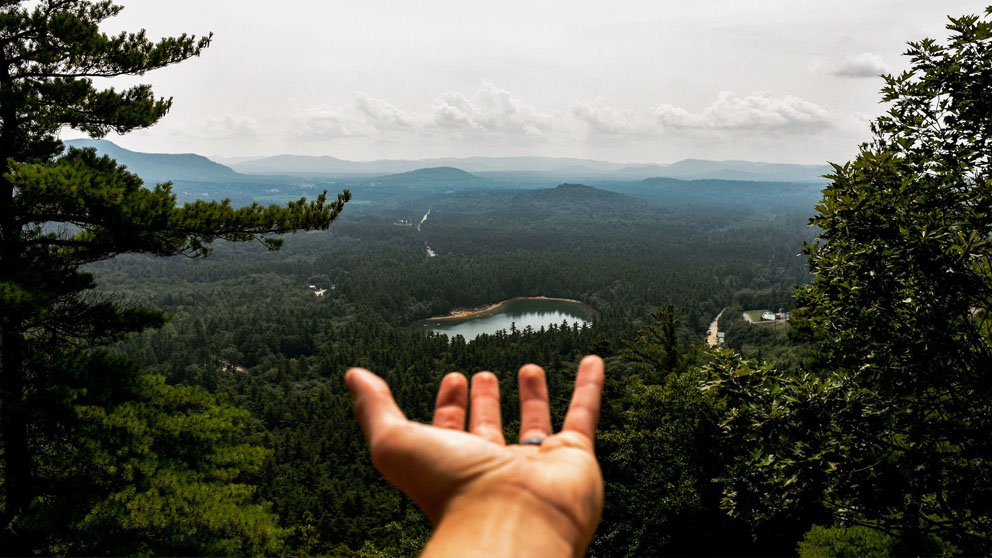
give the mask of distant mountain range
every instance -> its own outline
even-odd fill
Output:
[[[194,154],[167,154],[135,152],[122,148],[107,140],[76,139],[66,141],[65,145],[80,148],[94,147],[100,155],[108,155],[119,163],[127,166],[128,170],[140,176],[145,182],[156,183],[171,181],[219,182],[230,182],[238,179],[241,175],[230,168],[215,162],[203,156]]]
[[[454,167],[470,172],[567,172],[571,170],[580,170],[584,173],[593,172],[607,173],[627,166],[621,164],[580,159],[535,157],[481,157],[459,158],[434,158],[415,160],[399,160],[387,159],[371,161],[350,161],[328,156],[277,155],[231,164],[232,168],[247,174],[322,174],[326,175],[359,174],[369,175],[402,173],[423,168]]]
[[[491,175],[510,173],[575,180],[593,178],[603,180],[637,180],[656,177],[676,178],[685,180],[708,179],[795,182],[824,182],[822,175],[832,170],[828,165],[806,165],[737,161],[716,161],[688,159],[669,165],[625,164],[576,158],[504,157],[439,158],[416,160],[349,161],[327,156],[282,155],[243,161],[226,166],[196,154],[169,154],[133,152],[106,140],[77,139],[64,142],[69,146],[94,148],[101,154],[109,155],[148,182],[178,181],[201,182],[217,182],[254,181],[261,175],[273,176],[348,177],[371,179],[380,184],[414,184],[428,181],[464,184],[470,182],[482,184]]]
[[[663,168],[650,177],[659,177],[676,178],[688,180],[707,179],[770,181],[804,182],[808,181],[825,182],[822,176],[834,170],[828,165],[808,165],[755,162],[735,160],[717,161],[694,159],[686,159]]]
[[[688,159],[669,165],[645,164],[626,164],[575,158],[509,157],[438,158],[415,160],[381,160],[360,162],[343,160],[328,156],[279,155],[231,164],[233,169],[246,174],[367,175],[401,173],[428,167],[452,167],[474,173],[495,173],[499,172],[536,173],[565,177],[635,180],[654,177],[665,177],[687,179],[711,179],[777,181],[823,182],[822,175],[832,171],[830,165],[808,165],[737,161],[716,161]]]

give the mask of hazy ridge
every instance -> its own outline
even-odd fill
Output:
[[[451,168],[470,173],[524,173],[576,179],[635,180],[658,177],[676,178],[685,180],[708,179],[797,182],[824,182],[822,175],[832,170],[828,165],[807,165],[730,160],[722,161],[687,159],[669,165],[647,164],[629,164],[574,158],[528,157],[495,157],[435,158],[415,160],[400,160],[350,161],[327,156],[280,155],[255,159],[224,165],[198,154],[141,153],[124,149],[108,140],[66,140],[67,145],[78,147],[95,147],[99,153],[109,155],[149,181],[179,180],[205,182],[222,182],[262,175],[305,176],[319,177],[376,176],[384,177],[426,169]]]

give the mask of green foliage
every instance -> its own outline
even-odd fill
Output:
[[[811,224],[819,229],[817,241],[804,247],[815,281],[799,290],[793,320],[797,339],[815,346],[808,371],[788,373],[723,356],[714,361],[711,387],[728,398],[727,433],[740,445],[723,480],[728,511],[769,528],[805,531],[813,524],[862,524],[893,535],[895,553],[944,553],[987,554],[992,548],[992,457],[987,434],[992,428],[992,386],[986,378],[992,359],[986,310],[992,300],[992,178],[989,167],[992,67],[992,21],[970,16],[950,20],[947,45],[928,39],[909,45],[912,68],[899,76],[885,76],[884,100],[892,106],[873,126],[874,138],[851,163],[836,166]]]
[[[616,423],[602,428],[597,443],[597,450],[606,481],[607,501],[602,520],[590,554],[598,556],[652,556],[666,554],[700,554],[717,555],[735,552],[734,544],[746,543],[736,527],[719,510],[719,494],[710,481],[719,471],[721,446],[718,422],[722,407],[717,399],[698,390],[702,375],[697,371],[670,374],[661,384],[646,385],[636,376],[631,377],[621,400],[617,402],[623,408]],[[717,533],[722,535],[717,538],[707,538]]]
[[[462,197],[462,205],[436,205],[422,231],[392,224],[399,218],[421,218],[427,207],[402,213],[380,208],[336,222],[329,232],[289,237],[279,253],[259,253],[244,245],[221,244],[209,259],[123,257],[93,265],[99,283],[175,316],[165,327],[123,341],[118,350],[174,382],[197,384],[227,395],[261,421],[258,442],[274,451],[260,473],[259,496],[271,502],[283,526],[296,528],[286,540],[290,552],[338,555],[361,551],[397,555],[416,555],[418,538],[430,531],[426,520],[373,470],[340,377],[349,366],[362,365],[384,375],[405,412],[413,419],[429,422],[439,379],[448,371],[492,370],[500,379],[508,440],[516,436],[516,369],[524,362],[539,362],[548,372],[553,417],[558,425],[568,403],[576,361],[592,347],[618,347],[652,324],[651,309],[665,306],[666,296],[686,309],[677,328],[678,362],[689,363],[706,326],[737,290],[789,285],[805,271],[793,248],[804,231],[798,219],[791,228],[771,219],[714,235],[708,211],[677,216],[649,206],[589,231],[586,215],[601,205],[569,202],[556,191],[557,206],[542,221],[516,215],[531,192],[512,191]],[[710,481],[720,472],[717,399],[698,390],[699,377],[688,364],[663,382],[655,368],[620,357],[608,360],[608,390],[601,420],[599,453],[608,478],[607,509],[594,547],[597,555],[636,553],[638,548],[678,554],[706,553],[715,555],[756,551],[744,524],[719,510],[720,486]],[[407,327],[418,317],[518,296],[541,295],[574,297],[591,303],[602,315],[592,328],[556,328],[483,336],[474,340],[424,335]],[[306,286],[321,276],[336,288],[317,298]],[[783,254],[783,275],[765,265],[768,253]],[[768,553],[792,551],[801,532],[783,547],[757,549]],[[423,245],[424,237],[441,255],[427,259]],[[659,498],[655,483],[676,489],[669,497]],[[646,519],[672,536],[638,526]],[[744,208],[733,226],[750,219],[752,209]]]
[[[64,488],[47,494],[35,503],[33,512],[24,519],[24,527],[46,533],[43,551],[52,554],[118,555],[248,555],[271,554],[279,550],[287,530],[277,527],[277,518],[255,498],[255,487],[243,482],[254,477],[269,452],[243,441],[253,423],[248,412],[221,402],[199,387],[166,385],[162,377],[144,374],[125,360],[101,354],[78,353],[58,363],[67,380],[60,410],[72,416],[64,421],[57,453],[51,449],[39,453],[35,470],[49,484]]]
[[[804,537],[800,553],[988,554],[992,524],[989,432],[992,428],[988,315],[990,299],[989,87],[992,83],[990,25],[980,18],[955,19],[947,46],[927,41],[911,45],[912,71],[887,79],[885,94],[892,111],[875,124],[876,139],[850,164],[836,166],[813,222],[820,237],[806,248],[814,281],[799,292],[793,349],[815,347],[807,363],[764,364],[721,350],[699,355],[679,341],[679,333],[698,335],[720,308],[730,305],[725,321],[746,308],[782,306],[782,288],[806,277],[789,266],[799,234],[791,222],[725,208],[694,213],[692,200],[662,210],[582,187],[535,192],[503,191],[432,198],[335,228],[334,234],[292,239],[278,257],[246,258],[244,248],[224,246],[214,262],[132,258],[101,263],[93,269],[138,300],[164,306],[177,317],[161,330],[133,338],[118,347],[178,383],[201,384],[249,409],[261,426],[252,441],[273,450],[262,459],[260,497],[273,503],[293,552],[375,556],[415,554],[428,528],[412,505],[374,473],[338,374],[356,363],[383,373],[412,419],[429,420],[437,380],[448,370],[492,369],[502,381],[504,416],[516,414],[514,371],[521,362],[536,361],[547,367],[553,418],[561,419],[575,359],[591,346],[610,348],[629,338],[627,349],[610,359],[598,449],[608,484],[603,522],[590,551],[594,555],[790,553]],[[502,333],[471,340],[420,335],[403,327],[416,318],[519,296],[544,294],[579,298],[600,310],[603,318],[592,328]],[[780,336],[740,324],[740,347],[750,358],[783,341]],[[4,295],[31,310],[43,294],[11,282]],[[337,288],[317,300],[303,285],[322,275]],[[423,231],[390,225],[398,218],[418,219],[429,206],[434,209]],[[669,300],[687,308],[684,324],[670,306],[642,322],[649,310]],[[589,211],[600,216],[595,231],[587,227]],[[424,256],[425,240],[440,256]]]
[[[589,554],[596,556],[719,555],[740,554],[751,546],[742,522],[720,511],[721,492],[713,480],[723,469],[725,447],[719,422],[724,413],[724,400],[700,389],[708,374],[694,364],[700,357],[700,346],[684,342],[680,334],[679,314],[670,303],[651,313],[654,325],[637,331],[633,340],[626,340],[619,359],[611,359],[596,449],[605,479],[607,496],[602,520]]]
[[[885,558],[895,554],[894,540],[891,536],[873,529],[861,526],[834,526],[830,527],[814,526],[804,537],[798,546],[798,555],[802,558]]]
[[[198,55],[210,42],[210,37],[198,38],[185,35],[153,42],[147,39],[144,32],[107,35],[99,31],[99,23],[118,14],[122,8],[109,2],[72,1],[68,2],[48,0],[32,6],[28,3],[4,2],[0,16],[5,48],[0,75],[3,129],[2,149],[5,156],[26,162],[47,161],[58,148],[57,132],[64,126],[70,126],[97,137],[112,131],[122,133],[149,126],[166,114],[172,100],[156,99],[148,85],[137,85],[122,91],[111,88],[102,90],[94,86],[93,78],[142,74]]]
[[[648,194],[677,204],[676,210],[585,187],[443,196],[338,225],[332,232],[288,239],[282,253],[260,255],[213,240],[258,240],[271,249],[282,240],[263,235],[299,229],[325,229],[348,196],[279,208],[199,201],[180,208],[169,185],[146,187],[126,170],[88,150],[61,151],[54,133],[70,124],[96,135],[150,125],[168,109],[170,100],[155,100],[147,85],[123,92],[101,91],[72,65],[78,59],[104,73],[138,73],[197,53],[207,42],[185,37],[149,44],[141,34],[102,38],[95,25],[118,9],[107,3],[41,2],[39,11],[6,4],[3,14],[20,33],[59,48],[77,49],[59,22],[56,41],[38,26],[48,15],[79,28],[78,40],[90,45],[59,62],[58,76],[17,69],[0,86],[4,109],[25,101],[19,115],[34,131],[3,124],[0,140],[8,163],[2,176],[12,201],[4,210],[0,296],[4,311],[3,374],[23,380],[4,387],[5,519],[16,528],[4,551],[61,554],[317,554],[375,556],[415,555],[429,534],[429,525],[416,509],[373,471],[338,373],[356,363],[383,373],[410,418],[429,421],[437,381],[448,370],[493,370],[502,380],[504,417],[517,415],[515,371],[522,362],[539,362],[547,369],[554,420],[562,420],[577,359],[592,346],[605,351],[640,333],[653,346],[641,355],[630,345],[625,357],[611,359],[611,410],[603,412],[601,451],[610,484],[604,528],[593,548],[597,555],[667,552],[723,554],[750,548],[743,524],[719,511],[720,487],[711,481],[723,469],[719,397],[698,390],[697,351],[688,343],[736,293],[792,285],[805,275],[795,254],[799,217],[774,218],[737,203],[713,211],[713,190],[745,199],[791,197],[774,212],[794,211],[809,192],[790,185],[688,184]],[[589,302],[603,314],[594,329],[564,326],[463,339],[421,335],[404,327],[416,318],[525,295],[567,296]],[[174,388],[115,359],[80,351],[164,323],[164,327],[126,340],[115,349],[163,375]],[[75,90],[79,101],[44,113],[34,91]],[[427,207],[435,208],[422,231],[390,225],[396,218],[420,219]],[[319,299],[303,286],[318,278],[337,287]],[[126,300],[166,309],[170,315],[128,306],[107,287],[126,293]],[[150,259],[143,254],[203,256],[213,247],[215,259]],[[669,301],[687,309],[683,316],[668,308],[649,318],[649,311]],[[24,431],[23,453],[7,431]],[[440,254],[427,260],[424,241]]]
[[[819,345],[818,368],[836,371],[849,402],[859,412],[835,418],[836,428],[850,440],[851,452],[831,480],[831,495],[840,516],[878,521],[905,539],[933,534],[958,544],[967,552],[984,553],[992,549],[988,536],[992,523],[992,494],[987,483],[974,481],[992,477],[992,461],[985,432],[992,428],[992,391],[985,377],[992,364],[992,352],[982,312],[992,300],[992,244],[992,178],[988,165],[990,112],[992,76],[992,22],[971,15],[951,20],[947,46],[929,39],[910,44],[911,70],[886,80],[883,99],[893,106],[875,125],[876,142],[863,148],[855,163],[837,167],[812,223],[821,229],[820,242],[806,249],[818,279],[800,293],[799,304],[807,306],[802,330]]]
[[[281,240],[260,235],[291,232],[300,229],[325,229],[341,210],[348,196],[342,193],[334,203],[326,203],[326,192],[308,205],[303,198],[284,207],[251,205],[235,209],[227,202],[194,202],[177,208],[168,182],[146,190],[139,178],[107,157],[97,157],[94,150],[70,148],[67,154],[48,164],[11,164],[7,177],[17,193],[13,201],[15,224],[21,226],[21,242],[30,247],[48,248],[52,256],[71,265],[79,265],[113,257],[125,253],[148,253],[161,256],[177,255],[202,256],[209,254],[207,245],[217,239],[236,241],[258,240],[271,249],[281,246]],[[66,223],[74,226],[74,234],[53,228],[51,223]]]
[[[137,85],[121,91],[98,88],[93,79],[137,75],[199,55],[211,40],[184,35],[152,42],[142,32],[107,35],[98,30],[101,22],[122,10],[108,1],[46,0],[39,2],[4,2],[0,7],[0,310],[0,421],[3,443],[3,490],[0,543],[6,553],[26,554],[45,548],[52,552],[84,552],[59,538],[78,528],[92,531],[94,549],[119,543],[126,552],[216,553],[271,552],[281,538],[264,509],[251,502],[252,488],[234,483],[237,470],[255,468],[261,457],[256,447],[230,445],[243,420],[192,392],[148,385],[131,393],[137,401],[88,405],[65,396],[103,392],[115,379],[106,374],[83,375],[93,382],[69,389],[70,374],[65,363],[88,358],[84,350],[166,322],[163,313],[123,305],[118,299],[95,295],[93,278],[82,266],[127,253],[205,256],[213,240],[258,241],[273,250],[283,241],[264,234],[326,229],[350,198],[347,190],[330,203],[323,194],[310,204],[304,198],[285,207],[252,205],[235,209],[227,202],[198,202],[178,207],[168,183],[145,189],[141,180],[107,157],[98,158],[92,150],[63,150],[57,134],[67,125],[96,137],[148,127],[167,113],[172,100],[156,99],[148,85]],[[94,515],[83,521],[60,513],[56,503],[84,485]],[[128,450],[92,449],[108,431],[129,432],[137,445]],[[67,486],[59,472],[76,470],[87,457],[104,466],[89,470],[91,484],[78,478]],[[206,426],[203,439],[188,439],[191,453],[177,445],[158,447],[173,435],[187,437],[198,426]],[[142,457],[130,466],[139,469],[144,481],[108,458],[130,459],[131,452]],[[130,542],[128,536],[97,542],[126,530],[141,531],[144,542]],[[167,457],[188,461],[174,467],[162,461]],[[76,429],[80,421],[105,428]],[[198,469],[196,460],[206,460],[214,468]],[[118,481],[96,481],[117,474]],[[79,455],[88,446],[95,454]],[[214,443],[216,453],[203,448]],[[105,497],[103,506],[92,503]]]
[[[739,304],[732,304],[726,308],[719,321],[719,331],[725,332],[725,347],[736,351],[749,360],[774,362],[777,369],[781,371],[795,371],[800,369],[810,348],[793,339],[791,326],[789,321],[771,326],[757,326],[743,319],[743,307]],[[791,301],[788,307],[780,305],[772,307],[791,308]]]
[[[719,349],[711,352],[712,360],[702,368],[708,379],[703,386],[704,391],[725,401],[726,412],[721,423],[725,438],[725,466],[718,479],[723,488],[722,507],[732,516],[750,525],[751,529],[766,539],[777,539],[785,542],[797,540],[812,522],[829,517],[821,502],[825,475],[844,460],[849,448],[829,430],[837,407],[831,382],[807,373],[797,375],[779,372],[771,365],[745,360],[731,350]]]
[[[698,359],[698,346],[681,347],[679,342],[680,314],[671,303],[652,312],[653,324],[649,327],[638,329],[633,340],[626,342],[621,355],[644,366],[647,371],[646,377],[652,381],[662,381],[667,375],[685,372]]]

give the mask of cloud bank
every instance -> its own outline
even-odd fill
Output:
[[[447,91],[437,96],[430,104],[415,110],[402,109],[390,101],[357,91],[352,103],[338,106],[317,106],[299,109],[288,117],[289,135],[299,140],[322,141],[353,138],[409,140],[451,138],[500,142],[517,141],[537,143],[561,140],[592,141],[616,141],[628,137],[640,138],[690,136],[697,138],[716,133],[724,137],[740,134],[812,135],[832,127],[847,118],[813,102],[791,95],[778,96],[767,93],[738,94],[730,91],[719,92],[714,100],[698,110],[661,102],[657,106],[633,108],[611,105],[600,99],[589,101],[577,100],[567,109],[538,107],[486,80],[477,90],[469,94],[458,91]],[[247,135],[253,134],[253,121],[227,117],[216,123],[218,137],[241,130]]]
[[[554,111],[546,112],[524,102],[506,90],[486,80],[478,90],[469,95],[456,91],[445,92],[438,96],[430,106],[419,112],[407,112],[384,99],[374,97],[363,92],[356,92],[353,105],[332,107],[326,106],[313,107],[300,111],[291,117],[294,134],[299,137],[310,137],[319,139],[385,136],[404,134],[444,134],[457,137],[518,136],[538,138],[553,134],[560,130],[562,115]]]
[[[644,120],[643,116],[632,110],[599,104],[577,101],[573,104],[571,114],[576,120],[585,125],[590,133],[598,135],[614,136],[627,135],[643,135],[650,132],[650,125]]]
[[[812,133],[830,127],[833,117],[827,110],[816,104],[791,95],[776,97],[765,94],[757,94],[740,96],[730,91],[719,92],[716,100],[699,112],[693,113],[683,108],[665,104],[658,107],[656,117],[662,127],[677,129],[740,131],[761,131],[795,133]]]
[[[438,97],[433,104],[427,118],[436,131],[449,131],[458,133],[505,134],[538,137],[554,132],[560,123],[561,115],[555,112],[544,112],[512,95],[509,91],[499,88],[490,81],[486,81],[470,98],[459,92],[447,92]]]

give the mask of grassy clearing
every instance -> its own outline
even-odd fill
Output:
[[[751,318],[751,320],[755,322],[762,321],[761,316],[762,313],[770,311],[766,309],[759,309],[757,310],[750,310],[743,312]]]

